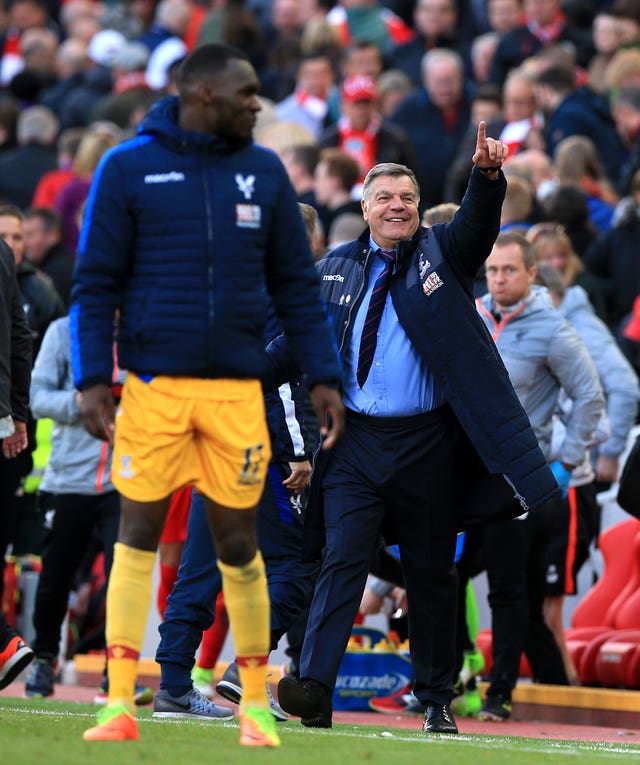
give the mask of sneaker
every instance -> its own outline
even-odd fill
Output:
[[[494,696],[487,696],[478,714],[478,719],[482,721],[504,722],[510,718],[512,710],[510,699],[500,695]]]
[[[31,698],[47,698],[54,696],[54,686],[56,670],[55,661],[47,659],[37,658],[34,664],[25,685],[25,696]]]
[[[482,702],[479,690],[477,686],[473,689],[466,689],[460,694],[453,698],[450,706],[453,713],[459,717],[477,717],[482,707]]]
[[[268,681],[266,687],[266,692],[270,710],[272,715],[277,722],[283,722],[289,719],[287,714],[275,699],[272,693]],[[267,677],[271,677],[270,673]]]
[[[480,674],[485,670],[485,660],[481,651],[475,649],[465,652],[463,665],[454,687],[454,697],[451,703],[451,711],[461,717],[476,717],[482,708],[482,702],[477,685]]]
[[[485,660],[481,651],[477,649],[474,649],[469,651],[465,651],[463,665],[462,669],[460,674],[465,685],[468,683],[471,678],[475,678],[483,672],[485,668]]]
[[[381,713],[390,714],[400,714],[405,712],[408,703],[415,698],[409,689],[409,686],[405,686],[404,688],[388,696],[375,697],[369,700],[369,707],[373,710]]]
[[[119,704],[111,706],[107,706],[100,710],[97,716],[98,724],[83,733],[83,739],[87,741],[113,741],[138,740],[139,737],[137,723],[132,713],[125,705]]]
[[[193,687],[189,692],[180,697],[173,697],[165,690],[161,689],[155,694],[153,717],[157,719],[196,719],[206,721],[228,721],[233,719],[234,713],[232,709],[214,704]]]
[[[8,686],[29,664],[33,660],[35,655],[32,649],[23,641],[21,637],[16,635],[12,637],[4,648],[0,653],[0,690]]]
[[[212,699],[214,695],[213,683],[213,669],[202,668],[196,665],[192,668],[191,677],[194,688],[207,698]]]
[[[235,661],[229,664],[222,677],[216,686],[217,693],[229,701],[236,704],[240,704],[242,699],[243,691],[239,675],[239,671],[237,663]],[[267,682],[266,691],[270,710],[276,721],[281,722],[288,720],[288,716],[273,696]]]
[[[154,691],[149,687],[136,683],[134,691],[134,703],[138,706],[144,706],[152,703],[154,699]],[[107,676],[104,675],[93,701],[97,705],[106,705],[108,701],[109,689],[109,681]]]
[[[235,704],[240,704],[243,692],[239,674],[239,669],[237,664],[234,660],[228,666],[216,686],[216,690],[219,695]]]
[[[245,746],[278,747],[281,743],[275,727],[275,719],[270,711],[261,707],[247,707],[240,712],[240,744]]]
[[[143,706],[151,704],[154,700],[154,693],[153,688],[136,683],[134,690],[134,703],[138,706]]]

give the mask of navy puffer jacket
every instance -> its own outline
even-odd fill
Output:
[[[222,378],[261,378],[264,366],[263,334],[269,294],[310,382],[339,382],[340,371],[318,280],[294,192],[282,164],[273,152],[253,144],[231,145],[217,137],[181,130],[178,126],[178,99],[168,97],[154,106],[142,124],[137,137],[110,150],[97,168],[88,199],[72,290],[71,324],[74,377],[78,389],[111,381],[112,320],[117,307],[121,311],[118,341],[120,366],[140,374]]]

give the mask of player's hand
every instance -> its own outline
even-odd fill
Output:
[[[312,469],[311,463],[307,460],[297,462],[289,462],[288,464],[291,471],[291,475],[287,479],[283,481],[283,485],[292,491],[299,493],[303,491],[307,486],[310,480]]]
[[[85,428],[94,437],[113,443],[115,411],[115,403],[110,387],[105,384],[98,384],[82,391],[79,402],[80,410]]]
[[[328,449],[332,448],[345,431],[345,412],[341,395],[336,389],[324,384],[316,384],[309,395],[318,420],[320,433],[323,438],[322,449]]]
[[[482,171],[492,167],[497,177],[497,172],[508,155],[509,149],[508,145],[499,140],[491,138],[486,136],[486,125],[485,121],[480,121],[478,125],[476,147],[472,160],[475,165]],[[489,177],[494,174],[490,172]]]
[[[16,457],[27,448],[28,440],[26,424],[14,418],[14,433],[6,437],[2,440],[2,450],[5,458],[10,459]]]

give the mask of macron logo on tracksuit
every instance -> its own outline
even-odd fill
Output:
[[[176,182],[185,182],[185,175],[181,172],[172,171],[167,173],[151,174],[145,175],[144,180],[144,184],[158,184]]]

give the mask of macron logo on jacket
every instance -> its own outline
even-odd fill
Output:
[[[167,173],[150,174],[145,175],[144,180],[145,184],[156,184],[176,182],[185,182],[185,176],[183,172],[172,171]]]

